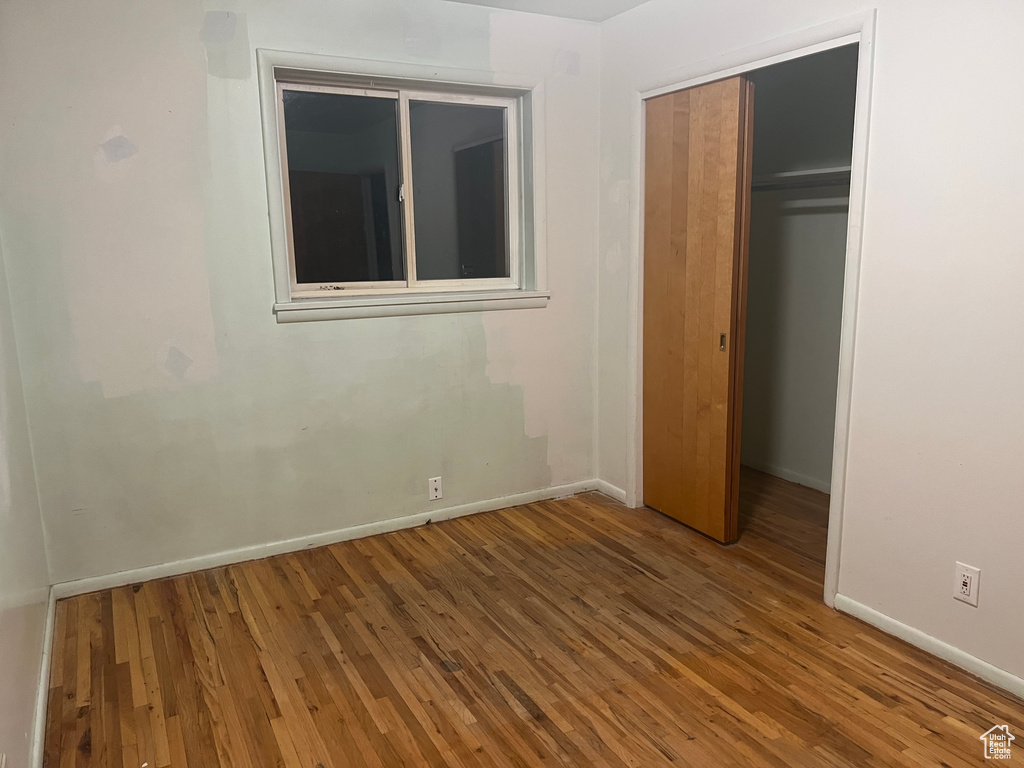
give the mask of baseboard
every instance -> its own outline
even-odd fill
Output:
[[[626,495],[625,491],[601,479],[595,481],[595,490],[621,503],[625,503],[626,499]]]
[[[51,594],[58,599],[243,562],[351,540],[458,517],[601,489],[598,480],[593,479],[441,509],[428,511],[366,524],[274,542],[218,552],[212,554],[98,576],[63,582],[53,585]]]
[[[1024,679],[1012,674],[927,634],[894,619],[841,594],[835,596],[835,609],[862,620],[888,634],[892,635],[958,667],[983,680],[1024,700]]]
[[[824,493],[831,493],[830,481],[823,481],[782,467],[754,461],[743,460],[742,464],[751,468],[797,484],[805,486]]]
[[[50,663],[55,620],[55,611],[56,595],[52,586],[49,591],[44,628],[43,643],[38,688],[36,697],[29,765],[33,768],[42,768],[43,760],[43,748],[45,736],[46,709],[48,700]]]

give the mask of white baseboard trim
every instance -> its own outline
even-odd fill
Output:
[[[831,493],[830,479],[824,481],[781,467],[766,463],[754,461],[742,460],[741,464],[776,477],[826,493]]]
[[[595,490],[621,503],[626,503],[626,494],[624,490],[617,487],[604,480],[598,479],[594,481],[596,486]]]
[[[278,555],[417,526],[472,514],[515,506],[600,489],[598,480],[592,479],[441,509],[428,511],[371,523],[264,544],[250,546],[104,575],[63,582],[53,585],[51,595],[59,599],[92,592]]]
[[[48,700],[50,663],[55,620],[55,611],[56,595],[52,586],[49,591],[44,628],[43,643],[38,688],[36,697],[29,764],[30,768],[42,768],[45,733],[46,711]]]
[[[888,634],[892,635],[958,667],[983,680],[1024,700],[1024,679],[1010,673],[927,634],[894,619],[841,594],[835,596],[835,609],[858,618]]]

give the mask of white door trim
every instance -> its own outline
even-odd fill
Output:
[[[632,114],[633,159],[632,199],[639,200],[632,219],[635,273],[630,288],[628,315],[629,324],[628,381],[626,504],[633,507],[642,506],[642,376],[643,201],[644,179],[644,99],[691,87],[848,44],[859,44],[859,52],[843,307],[831,493],[823,602],[834,608],[838,586],[845,494],[856,324],[860,275],[876,15],[875,9],[662,74],[648,82],[636,84]]]

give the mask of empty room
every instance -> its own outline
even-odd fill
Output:
[[[1024,248],[1017,223],[1024,205],[1024,99],[1019,98],[1024,6],[1014,0],[725,0],[178,0],[2,1],[0,16],[0,768],[341,768],[349,766],[977,766],[1024,757],[1024,446]]]

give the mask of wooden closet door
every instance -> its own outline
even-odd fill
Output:
[[[643,502],[720,541],[729,543],[738,537],[738,493],[744,320],[749,209],[753,84],[739,76],[651,99],[646,102],[643,334]]]

